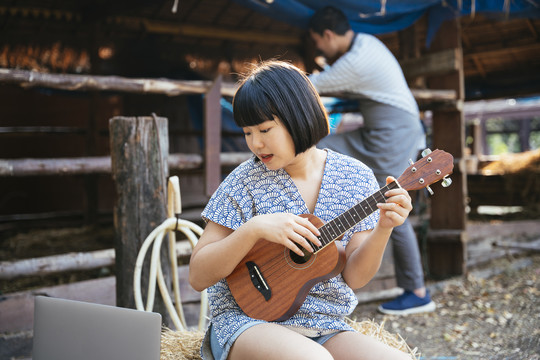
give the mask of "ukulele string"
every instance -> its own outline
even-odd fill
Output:
[[[391,189],[390,184],[398,185],[394,182],[386,185],[375,193],[371,195],[344,213],[325,224],[318,229],[322,233],[319,237],[322,244],[320,247],[312,243],[310,243],[314,251],[311,256],[315,256],[318,252],[335,240],[342,236],[344,232],[351,228],[360,221],[367,217],[377,210],[376,204],[382,201],[387,201],[383,193]],[[278,272],[282,272],[275,278],[278,280],[291,271],[298,270],[302,270],[283,260],[290,257],[285,256],[285,251],[293,251],[287,248],[283,252],[278,253],[263,264],[259,264],[260,271],[268,277],[272,277]],[[353,210],[360,219],[359,221],[355,221],[353,215],[350,218],[352,225],[347,216]],[[357,208],[361,209],[364,215],[358,213]],[[378,193],[380,197],[379,200],[374,196]],[[365,203],[365,207],[359,206]]]
[[[291,261],[294,265],[294,261],[288,256],[286,254],[287,251],[292,252],[292,250],[285,248],[283,251],[278,253],[263,264],[259,264],[259,267],[264,276],[269,277],[274,277],[275,273],[282,272],[274,279],[280,279],[283,275],[287,275],[291,270],[298,270],[287,261]],[[322,244],[323,245],[319,247],[311,242],[311,244],[314,249],[314,251],[311,256],[314,256],[319,251],[329,244],[334,240],[333,234],[329,233],[328,228],[325,224],[319,228],[321,234],[319,238]]]
[[[276,277],[278,280],[281,276],[286,275],[289,270],[295,270],[296,268],[292,266],[284,259],[288,259],[291,257],[286,255],[286,251],[293,252],[289,248],[285,248],[283,251],[278,253],[263,264],[259,264],[259,269],[260,267],[262,273],[268,277],[272,277],[281,270],[282,274]],[[316,253],[330,243],[334,239],[328,239],[328,236],[324,234],[325,230],[323,229],[324,225],[319,229],[321,232],[321,236],[319,237],[323,245],[319,247],[312,243],[311,244],[315,251],[312,254],[313,257]],[[290,261],[294,262],[292,259]]]

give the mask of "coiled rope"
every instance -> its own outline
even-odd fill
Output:
[[[152,311],[154,304],[156,286],[157,282],[162,298],[173,323],[177,330],[188,330],[182,306],[178,274],[178,268],[176,252],[176,231],[184,232],[193,249],[203,231],[201,227],[191,222],[179,218],[181,212],[180,189],[178,176],[169,177],[168,189],[167,219],[150,233],[143,243],[139,251],[134,270],[134,293],[136,309],[146,311]],[[164,279],[160,258],[161,247],[164,236],[168,234],[169,259],[172,276],[172,283],[175,305],[174,305]],[[143,303],[141,289],[141,275],[145,256],[153,242],[150,267],[146,308]],[[206,290],[202,290],[201,295],[198,329],[202,331],[206,326],[208,303]]]

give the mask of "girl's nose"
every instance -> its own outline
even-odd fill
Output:
[[[254,134],[256,133],[252,134],[252,146],[255,148],[261,148],[263,145],[262,136],[261,138],[260,134]]]

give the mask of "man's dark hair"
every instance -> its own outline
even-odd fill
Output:
[[[254,126],[277,117],[286,127],[294,142],[296,155],[300,154],[316,144],[329,133],[329,127],[327,115],[324,107],[317,92],[308,78],[301,70],[291,64],[281,61],[268,61],[260,64],[244,78],[233,99],[233,114],[236,124],[240,127]]]
[[[317,10],[310,19],[308,25],[310,30],[322,36],[325,29],[326,30],[330,30],[339,35],[344,35],[351,27],[347,17],[341,10],[331,6],[327,6]]]

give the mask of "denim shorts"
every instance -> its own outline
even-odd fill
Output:
[[[217,339],[217,336],[212,325],[208,330],[208,334],[210,338],[210,343],[211,351],[215,360],[226,360],[231,348],[233,344],[236,340],[244,331],[253,326],[261,323],[259,322],[252,322],[247,324],[242,327],[230,338],[225,347],[221,347]],[[310,337],[308,338],[322,345],[331,338],[342,331],[338,331],[336,332],[316,337]]]

